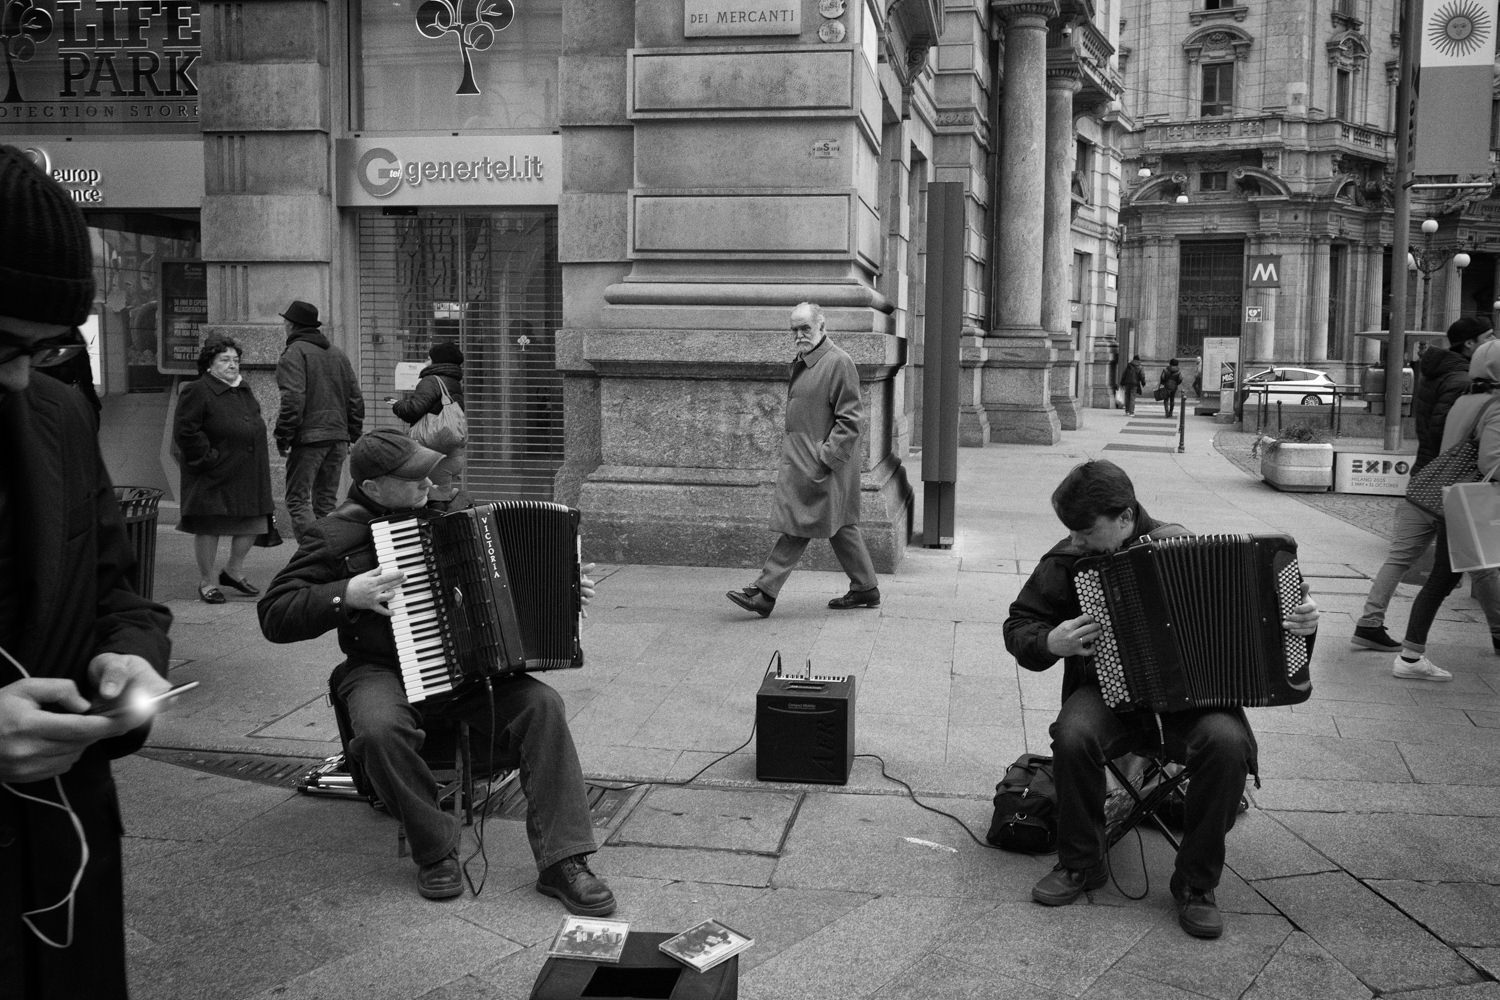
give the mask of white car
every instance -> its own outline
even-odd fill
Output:
[[[1311,369],[1287,367],[1271,367],[1247,376],[1242,385],[1252,397],[1268,392],[1270,401],[1275,402],[1280,397],[1293,397],[1300,405],[1318,405],[1333,401],[1336,385],[1326,372]]]

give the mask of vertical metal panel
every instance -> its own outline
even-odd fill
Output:
[[[456,341],[465,354],[464,383],[470,432],[464,489],[476,501],[552,498],[553,478],[563,457],[562,384],[555,366],[555,331],[561,324],[561,284],[557,253],[557,222],[555,209],[455,210],[386,215],[372,209],[359,216],[361,381],[372,406],[368,427],[406,427],[383,401],[394,394],[394,373],[397,362],[423,362],[434,342]]]
[[[1203,337],[1234,337],[1241,333],[1244,272],[1244,253],[1243,240],[1189,241],[1181,243],[1179,258],[1179,308],[1176,346],[1170,352],[1177,357],[1200,357]]]
[[[955,533],[954,516],[957,457],[960,362],[959,345],[963,322],[965,261],[965,190],[960,182],[931,183],[927,190],[926,258],[923,358],[923,443],[922,478],[925,482],[923,544],[929,547],[951,547]]]

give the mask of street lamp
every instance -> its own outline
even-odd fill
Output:
[[[1439,228],[1438,220],[1428,217],[1420,224],[1424,242],[1420,249],[1410,249],[1407,254],[1407,268],[1418,272],[1422,275],[1423,293],[1420,329],[1427,330],[1430,310],[1430,287],[1432,274],[1445,266],[1451,258],[1460,271],[1468,267],[1471,261],[1470,255],[1454,247],[1434,247],[1433,239]]]

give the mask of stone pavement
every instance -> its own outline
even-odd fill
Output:
[[[1467,589],[1450,598],[1434,631],[1429,655],[1456,675],[1447,685],[1393,679],[1388,656],[1349,648],[1353,617],[1387,547],[1378,526],[1338,516],[1339,499],[1275,493],[1214,446],[1227,429],[1190,415],[1184,452],[1165,419],[1094,410],[1055,447],[992,446],[960,452],[956,541],[951,551],[912,547],[876,611],[829,612],[825,601],[845,589],[839,573],[797,572],[769,620],[740,613],[721,594],[750,580],[748,569],[606,566],[584,630],[587,666],[546,676],[565,696],[587,776],[624,787],[597,819],[603,847],[593,860],[635,930],[674,931],[715,916],[757,940],[741,957],[741,998],[1231,998],[1500,997],[1500,662]],[[162,527],[155,594],[174,609],[175,678],[204,682],[159,721],[148,750],[117,765],[125,818],[130,963],[134,998],[526,998],[564,911],[537,893],[522,824],[498,814],[483,825],[485,855],[468,866],[483,892],[440,904],[416,896],[412,862],[396,857],[396,823],[359,802],[311,797],[254,776],[335,753],[336,733],[322,694],[337,652],[332,638],[279,647],[261,640],[249,598],[214,607],[196,601],[189,536]],[[1002,648],[1001,621],[1035,559],[1062,534],[1047,499],[1068,468],[1089,457],[1110,457],[1131,472],[1147,510],[1202,531],[1291,531],[1325,619],[1313,663],[1314,697],[1296,708],[1253,710],[1263,782],[1230,837],[1221,901],[1228,929],[1218,942],[1191,940],[1177,926],[1167,890],[1169,849],[1156,833],[1124,839],[1111,857],[1116,883],[1064,909],[1035,906],[1028,891],[1053,861],[983,848],[952,820],[918,808],[880,766],[982,836],[995,781],[1022,750],[1048,752],[1061,672],[1022,672]],[[724,758],[750,736],[761,673],[776,650],[790,668],[857,677],[857,752],[851,780],[844,787],[756,782],[754,743]],[[263,584],[291,551],[254,552],[248,574]],[[1389,619],[1399,634],[1415,589],[1403,585]]]

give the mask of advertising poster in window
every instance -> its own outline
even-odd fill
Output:
[[[201,260],[163,260],[161,264],[159,317],[160,323],[160,370],[167,374],[198,375],[197,362],[202,327],[207,323],[206,267]]]

